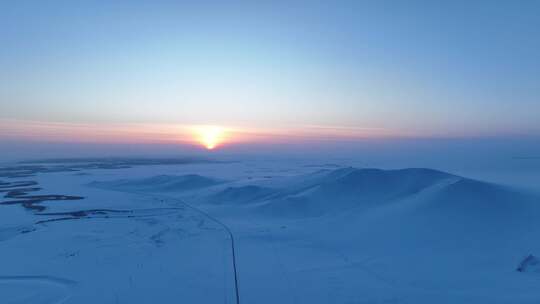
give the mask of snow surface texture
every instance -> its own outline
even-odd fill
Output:
[[[533,255],[531,254],[526,257],[523,260],[519,265],[517,269],[517,271],[522,272],[533,272],[540,273],[540,259]]]
[[[538,303],[540,299],[538,259],[534,254],[540,254],[540,200],[536,194],[504,186],[466,178],[435,170],[418,168],[395,170],[364,169],[296,163],[267,163],[258,161],[230,163],[190,163],[112,168],[85,166],[75,171],[57,170],[0,177],[0,189],[6,194],[26,184],[13,182],[34,181],[33,190],[23,195],[42,198],[30,208],[18,203],[1,204],[0,223],[0,291],[3,303],[275,303]],[[43,200],[74,196],[83,198],[75,200]]]

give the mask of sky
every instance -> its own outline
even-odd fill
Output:
[[[540,1],[151,1],[21,1],[0,1],[0,141],[52,141],[121,142],[183,141],[192,126],[207,125],[224,126],[248,143],[279,138],[345,138],[499,138],[540,137]]]

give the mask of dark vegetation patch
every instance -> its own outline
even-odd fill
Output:
[[[130,168],[134,166],[151,165],[177,165],[199,163],[218,163],[218,161],[208,159],[191,157],[183,158],[94,158],[67,158],[51,159],[35,160],[19,162],[17,165],[0,167],[0,177],[11,178],[20,178],[31,177],[38,173],[69,172],[78,172],[82,170],[103,169],[123,169]]]
[[[24,181],[8,182],[0,181],[0,192],[5,193],[4,198],[7,198],[11,200],[0,201],[0,205],[12,205],[19,204],[27,209],[39,212],[43,211],[47,208],[40,204],[46,201],[54,201],[77,200],[85,198],[80,196],[59,195],[55,194],[39,195],[29,195],[30,192],[40,191],[43,188],[37,187],[31,187],[39,184],[34,181]]]
[[[55,218],[48,219],[37,221],[36,224],[60,221],[84,219],[103,218],[134,218],[154,216],[169,214],[173,212],[177,212],[183,208],[154,208],[152,209],[119,210],[111,209],[94,209],[65,212],[47,212],[49,213],[42,212],[35,214],[41,216],[50,216]]]

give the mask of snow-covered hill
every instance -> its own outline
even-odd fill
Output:
[[[91,185],[97,187],[104,187],[127,191],[158,192],[163,192],[186,191],[204,188],[220,184],[222,181],[215,179],[194,174],[190,174],[186,175],[177,176],[173,175],[160,175],[152,177],[139,179],[125,179],[109,182],[92,182]]]
[[[200,192],[205,201],[225,205],[238,205],[254,209],[258,213],[274,217],[305,218],[336,214],[351,210],[357,213],[382,207],[391,204],[414,205],[418,208],[436,208],[448,212],[472,214],[503,214],[510,215],[514,213],[527,210],[535,201],[535,197],[508,187],[470,179],[435,170],[418,168],[393,170],[343,168],[335,170],[323,170],[310,174],[288,178],[283,181],[261,181],[249,182],[238,185],[225,185],[217,191]]]

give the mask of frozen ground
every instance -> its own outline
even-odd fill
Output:
[[[391,303],[538,303],[540,299],[538,260],[540,253],[540,200],[536,188],[519,187],[509,179],[495,184],[435,170],[414,168],[397,170],[363,169],[360,163],[305,160],[247,160],[231,162],[218,162],[191,160],[143,161],[139,160],[109,161],[89,159],[80,162],[62,160],[61,164],[20,164],[0,169],[0,303],[204,303]],[[500,173],[492,179],[502,181]],[[470,173],[475,179],[482,174]]]

